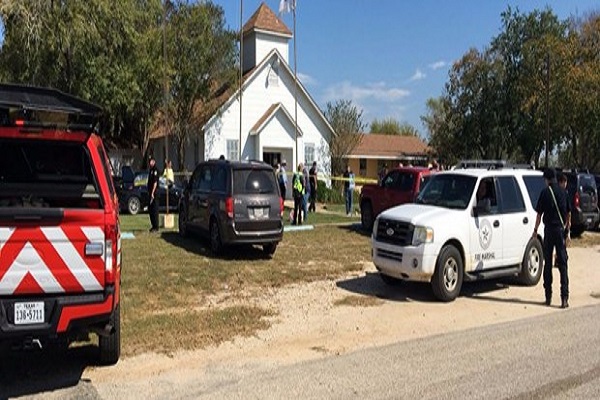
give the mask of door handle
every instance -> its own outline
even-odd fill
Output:
[[[526,217],[524,217],[523,222],[523,224],[528,224],[528,218]]]
[[[494,221],[493,225],[494,227],[498,227],[500,226],[500,222],[497,220],[495,221]]]

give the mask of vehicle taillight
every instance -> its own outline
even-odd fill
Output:
[[[580,196],[578,192],[575,193],[574,202],[574,207],[579,207],[580,205]]]
[[[232,219],[234,218],[234,202],[233,197],[228,197],[225,201],[225,209],[228,217]]]
[[[284,213],[284,202],[283,198],[280,197],[280,216],[283,217]]]
[[[117,250],[116,247],[118,238],[117,237],[117,225],[107,225],[105,231],[105,238],[106,236],[105,245],[105,280],[106,284],[113,284],[115,281],[115,270]]]

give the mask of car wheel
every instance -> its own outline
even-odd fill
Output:
[[[277,248],[278,243],[271,243],[263,245],[263,251],[267,256],[272,257],[274,254]]]
[[[459,251],[452,245],[446,245],[441,251],[436,264],[436,268],[431,283],[434,296],[438,299],[445,302],[453,301],[459,294],[462,286],[463,278],[463,262]]]
[[[223,246],[219,228],[217,220],[213,218],[210,224],[210,247],[213,254],[217,254],[221,253]]]
[[[101,365],[113,365],[117,363],[119,359],[121,346],[120,345],[120,305],[117,305],[110,318],[110,323],[113,328],[112,332],[107,336],[99,335],[99,361]]]
[[[382,273],[379,273],[380,277],[385,284],[391,286],[398,286],[404,281],[401,279],[397,278],[386,275]]]
[[[580,237],[583,233],[585,230],[585,226],[583,225],[579,225],[575,226],[572,226],[571,229],[571,236],[574,237]]]
[[[369,231],[371,231],[373,227],[373,222],[374,222],[372,206],[370,202],[366,201],[361,204],[361,224],[363,229]]]
[[[127,207],[128,211],[131,215],[135,215],[139,213],[141,209],[141,202],[139,198],[135,196],[133,196],[128,199]]]
[[[538,283],[542,275],[544,259],[543,256],[543,249],[539,240],[531,238],[527,246],[524,255],[522,263],[521,271],[518,277],[518,282],[524,285],[533,286]]]
[[[178,214],[178,231],[180,236],[183,237],[187,237],[188,235],[187,216],[187,212],[185,209],[185,207],[181,207]]]

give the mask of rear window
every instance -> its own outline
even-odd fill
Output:
[[[88,151],[82,143],[61,141],[27,140],[4,139],[0,140],[0,207],[36,207],[59,208],[102,208],[101,199],[94,175]]]
[[[529,175],[527,176],[523,176],[523,180],[527,189],[528,194],[532,205],[535,208],[537,204],[539,196],[541,192],[546,186],[544,179],[542,175]]]
[[[582,191],[587,192],[592,192],[596,190],[596,184],[595,179],[593,175],[582,174],[579,178],[580,184]]]
[[[233,171],[234,194],[277,194],[277,186],[274,173],[272,170],[262,169],[238,169]]]

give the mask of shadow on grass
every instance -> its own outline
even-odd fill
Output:
[[[340,288],[354,293],[392,301],[406,301],[437,302],[437,299],[434,297],[429,283],[402,281],[392,285],[384,283],[378,272],[367,272],[365,276],[338,281],[336,285]],[[529,301],[524,301],[517,299],[503,299],[494,297],[486,294],[506,289],[509,285],[500,280],[489,280],[491,281],[469,282],[464,282],[461,291],[460,296],[479,300],[488,300],[506,302],[512,302],[535,305],[539,305],[541,303]]]
[[[76,397],[83,398],[90,398],[99,397],[95,389],[89,381],[80,379],[86,367],[96,365],[97,354],[98,348],[92,344],[68,349],[63,346],[57,345],[51,345],[41,350],[13,350],[6,344],[2,344],[0,348],[0,398],[7,398],[39,394],[45,392],[77,387]]]
[[[348,224],[340,225],[337,227],[341,230],[352,232],[360,235],[365,237],[369,237],[369,239],[371,235],[371,231],[364,230],[360,222],[355,222]]]
[[[211,252],[207,239],[198,234],[190,234],[184,238],[180,236],[178,232],[172,231],[163,231],[161,234],[162,239],[171,244],[192,253],[213,259],[226,260],[268,260],[272,258],[264,253],[261,246],[244,245],[228,246],[224,248],[220,254],[215,254]]]

